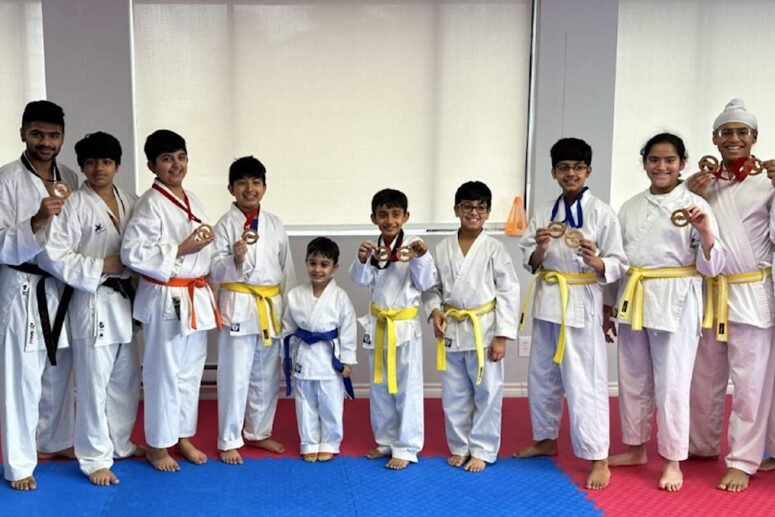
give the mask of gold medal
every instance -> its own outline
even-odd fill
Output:
[[[409,246],[402,246],[397,252],[397,257],[398,261],[403,262],[407,262],[413,259],[415,255],[414,250]]]
[[[715,174],[719,171],[720,167],[719,160],[715,157],[711,155],[706,155],[701,158],[698,163],[701,172]]]
[[[754,156],[750,156],[746,162],[743,167],[749,170],[748,175],[753,176],[760,174],[764,168],[762,161]]]
[[[213,234],[213,227],[208,224],[202,224],[195,230],[196,238],[199,240],[205,240],[210,238]]]
[[[380,262],[388,261],[390,258],[390,253],[391,255],[390,249],[384,246],[380,246],[372,250],[373,256]]]
[[[549,230],[550,234],[553,238],[558,238],[562,237],[566,230],[566,225],[560,222],[554,221],[550,222],[547,228]]]
[[[253,228],[249,228],[244,230],[240,238],[248,244],[251,245],[257,242],[259,238],[259,235],[257,231],[252,229]]]
[[[61,181],[55,181],[52,185],[52,191],[54,196],[64,200],[68,198],[71,193],[69,186],[65,183]]]
[[[690,221],[690,217],[689,212],[685,209],[679,209],[674,211],[671,215],[670,219],[673,225],[677,227],[684,227],[688,225]]]
[[[564,241],[566,245],[570,248],[578,248],[584,238],[583,234],[580,230],[576,229],[572,229],[564,233]]]

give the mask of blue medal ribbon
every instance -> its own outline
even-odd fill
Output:
[[[562,200],[564,204],[564,212],[565,218],[560,222],[565,223],[572,228],[583,228],[583,211],[581,202],[583,195],[588,189],[588,187],[584,187],[576,199],[577,207],[577,212],[575,220],[572,211],[572,206],[563,193],[557,199],[552,209],[550,221],[555,221],[559,210],[560,201]]]

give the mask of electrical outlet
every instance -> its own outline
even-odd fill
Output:
[[[531,346],[531,336],[518,336],[518,357],[522,357],[525,358],[530,356]]]

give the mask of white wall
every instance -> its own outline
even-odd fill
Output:
[[[538,3],[537,22],[538,38],[535,59],[534,138],[528,158],[528,205],[545,202],[559,195],[559,189],[550,178],[549,148],[559,137],[571,135],[586,139],[594,149],[593,172],[589,184],[598,197],[607,200],[610,195],[618,0],[543,0]],[[135,190],[136,173],[147,174],[135,135],[132,103],[131,12],[129,0],[43,0],[47,98],[61,104],[67,114],[67,144],[61,156],[64,162],[74,164],[72,144],[85,133],[100,129],[113,133],[122,141],[125,156],[118,182],[122,187]],[[361,235],[332,235],[343,250],[338,281],[348,292],[360,313],[365,312],[368,302],[367,292],[352,285],[345,274],[361,239],[374,236],[370,228]],[[507,394],[525,394],[527,359],[518,357],[513,345],[506,358]],[[439,376],[435,369],[434,341],[429,330],[425,335],[425,391],[430,395],[439,394]],[[523,293],[531,278],[522,268],[517,239],[503,237],[517,267]],[[292,236],[292,246],[297,269],[302,276],[304,252],[309,235]],[[354,380],[358,388],[368,384],[367,361],[361,351]],[[615,381],[615,348],[609,348],[609,379]],[[426,237],[432,249],[441,238],[437,233]],[[215,354],[211,352],[209,360],[214,362]]]

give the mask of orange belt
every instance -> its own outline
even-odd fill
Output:
[[[170,287],[187,287],[188,292],[191,303],[191,328],[197,330],[194,296],[194,289],[199,288],[209,288],[209,287],[204,277],[190,278],[175,277],[171,278],[166,282],[159,281],[147,276],[143,275],[144,279],[152,284]],[[214,312],[218,328],[222,330],[223,326],[220,312],[217,306],[211,298],[211,302]]]

